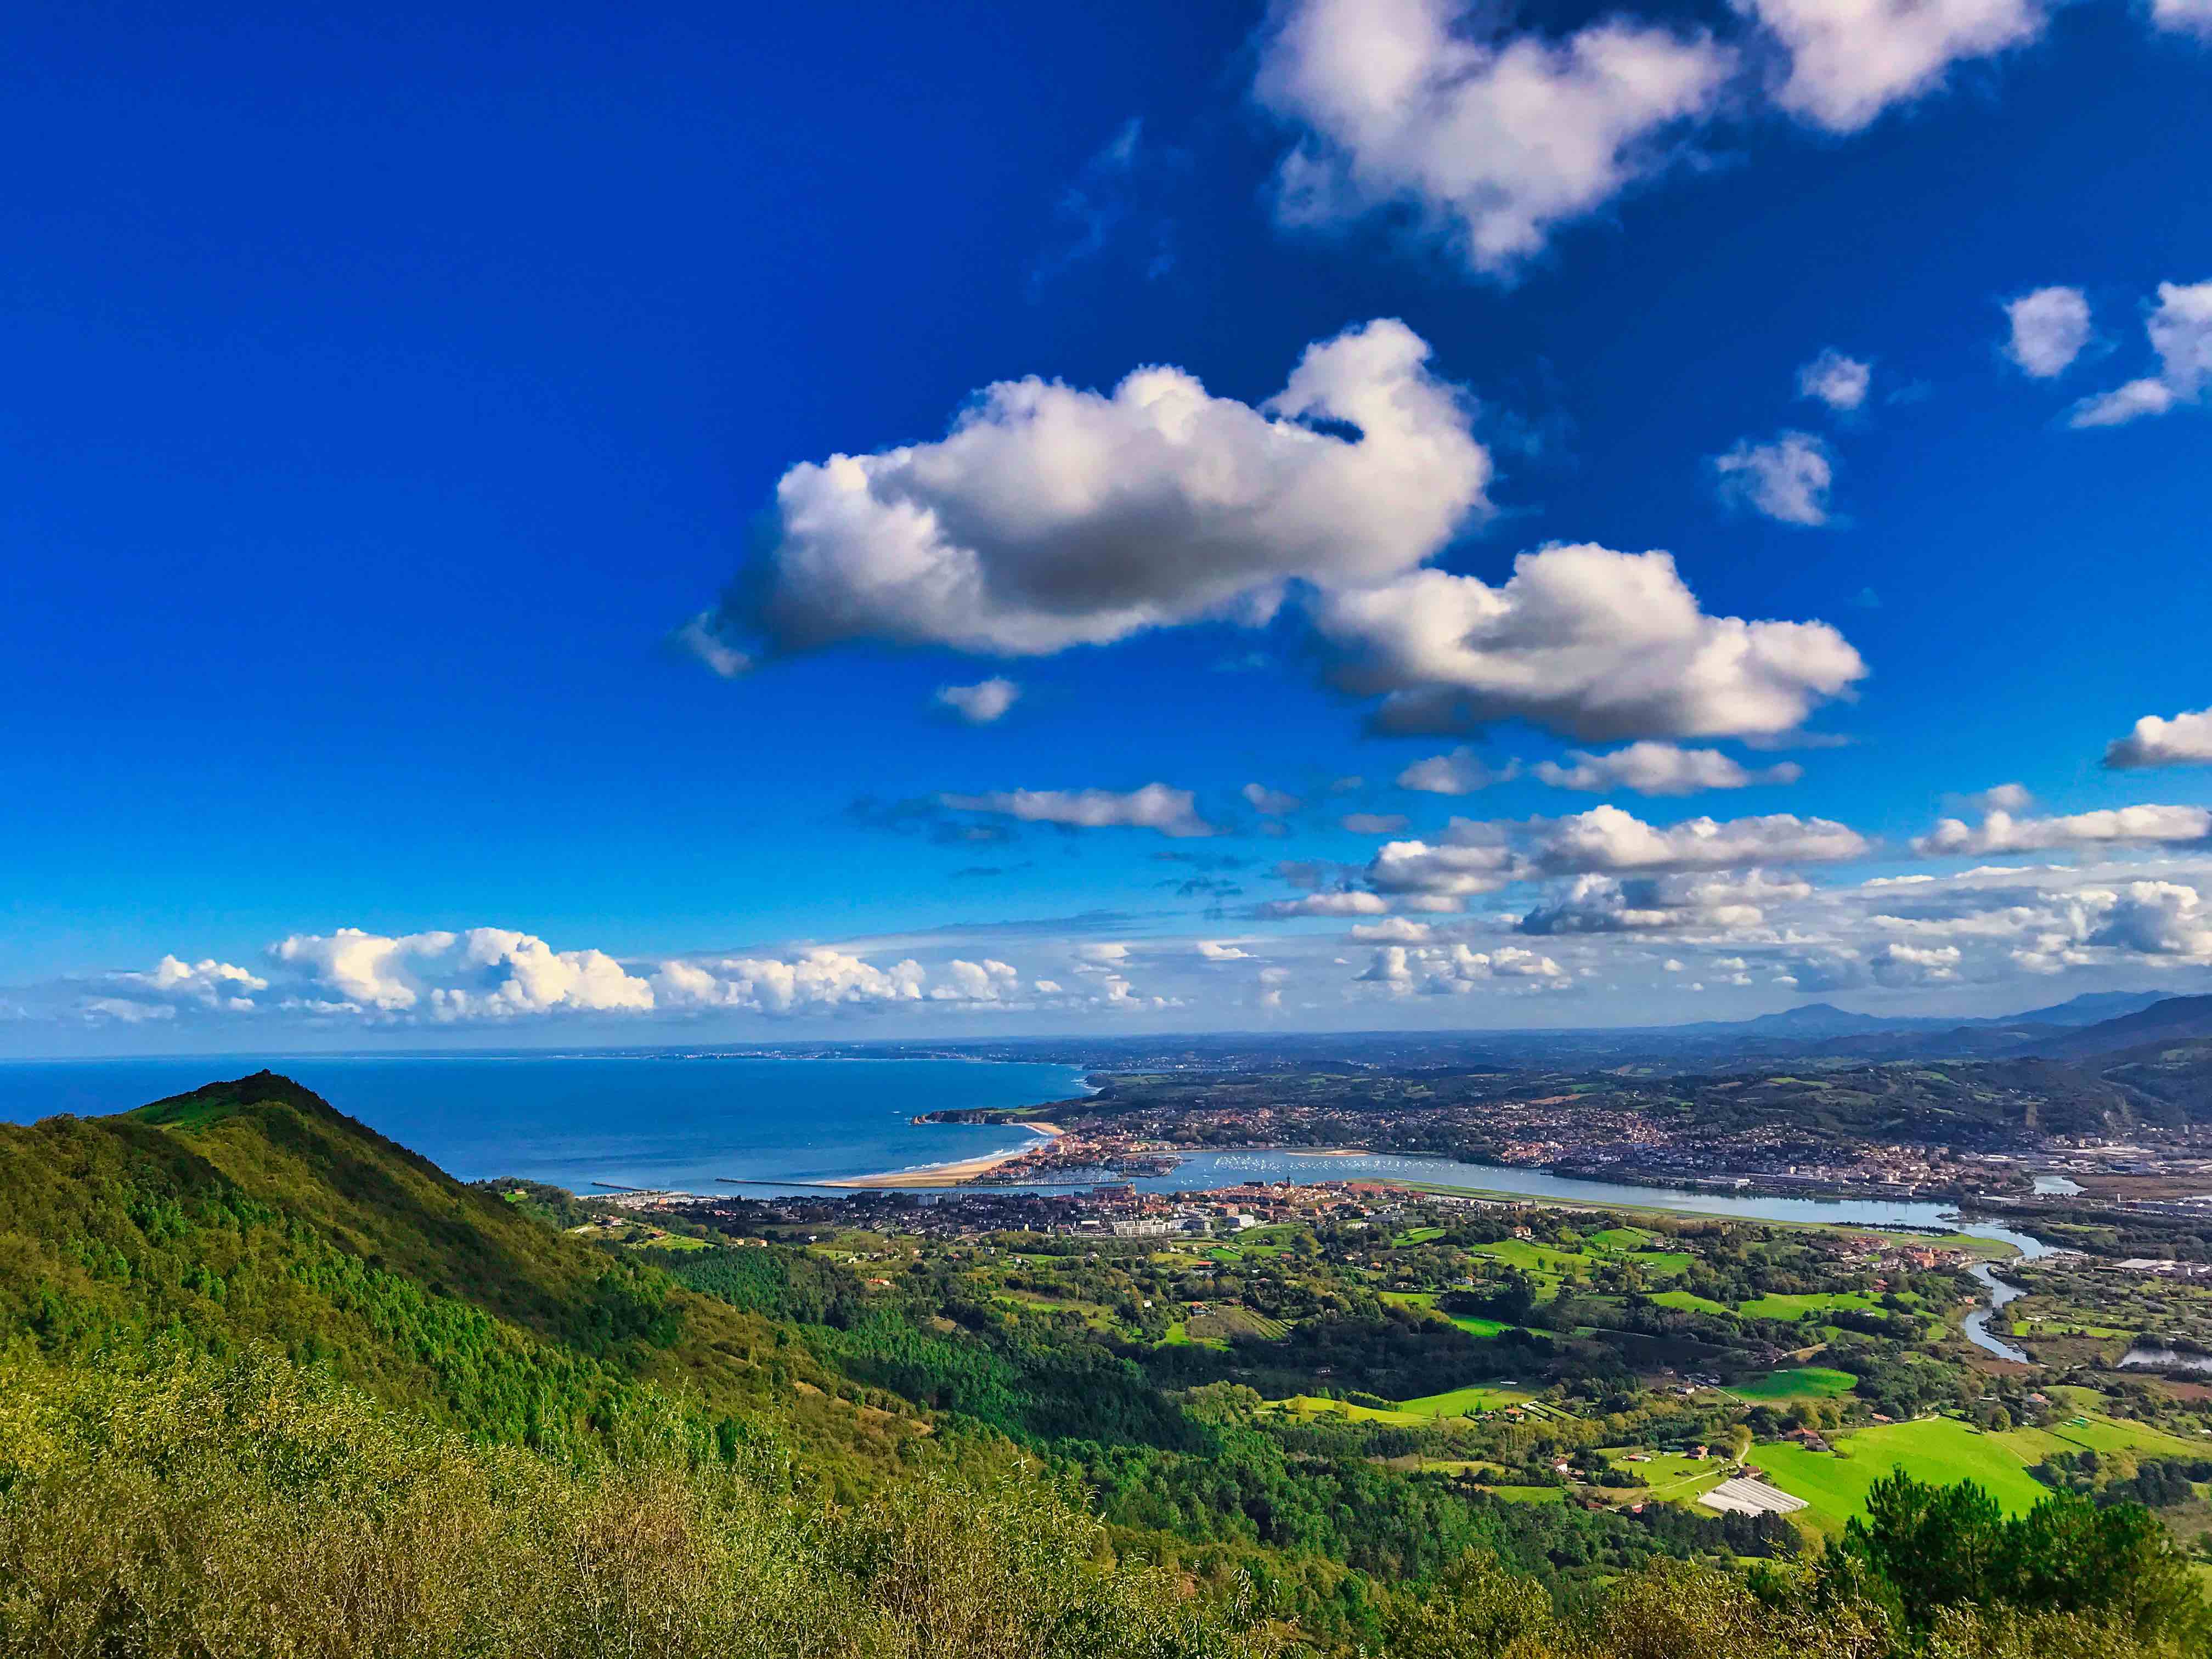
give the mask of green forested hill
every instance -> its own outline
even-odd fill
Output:
[[[158,1343],[218,1354],[264,1344],[368,1392],[487,1438],[547,1449],[616,1437],[647,1387],[681,1393],[712,1419],[791,1419],[832,1468],[892,1454],[919,1426],[911,1414],[859,1410],[836,1397],[836,1382],[783,1326],[678,1287],[656,1270],[548,1230],[495,1195],[463,1185],[288,1080],[264,1072],[106,1119],[59,1118],[0,1131],[0,1329],[8,1342],[76,1359],[135,1355]]]

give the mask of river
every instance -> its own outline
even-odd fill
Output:
[[[2027,1233],[1995,1224],[1963,1223],[1952,1206],[1929,1200],[1805,1198],[1711,1193],[1558,1176],[1545,1170],[1474,1164],[1449,1160],[1369,1153],[1346,1154],[1268,1150],[1201,1153],[1190,1157],[1170,1175],[1142,1178],[1130,1183],[1140,1189],[1161,1192],[1200,1191],[1255,1182],[1318,1182],[1353,1179],[1404,1181],[1485,1194],[1510,1194],[1570,1205],[1656,1210],[1769,1221],[1901,1228],[1991,1239],[2012,1245],[2023,1261],[2054,1255],[2053,1249]],[[2002,1358],[2026,1362],[2025,1352],[1989,1331],[1989,1321],[1998,1309],[2025,1293],[1978,1263],[1968,1271],[1990,1293],[1989,1305],[1966,1316],[1963,1334],[1977,1346]]]

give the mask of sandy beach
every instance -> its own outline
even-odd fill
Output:
[[[988,1155],[905,1170],[883,1172],[823,1182],[819,1185],[846,1188],[950,1188],[995,1170],[1029,1153],[1037,1143]],[[1025,1121],[1017,1125],[1045,1139],[1058,1138],[1065,1133],[1058,1125],[1041,1121]]]

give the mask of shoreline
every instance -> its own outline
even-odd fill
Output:
[[[906,1188],[952,1188],[1027,1156],[1043,1142],[1059,1138],[1066,1133],[1060,1126],[1042,1121],[1026,1121],[1017,1125],[1040,1138],[1026,1145],[969,1158],[921,1166],[915,1169],[844,1177],[817,1183],[829,1188],[871,1190]]]

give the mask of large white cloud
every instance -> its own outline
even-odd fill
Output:
[[[1171,837],[1203,837],[1217,831],[1197,813],[1194,793],[1155,782],[1126,793],[1102,789],[1060,790],[1018,789],[975,794],[945,794],[940,804],[957,811],[978,812],[1076,828],[1133,827],[1150,829]]]
[[[2114,893],[2087,942],[2148,957],[2175,957],[2212,963],[2212,906],[2197,888],[2177,883],[2144,880],[2130,883]]]
[[[1437,902],[1428,908],[1454,908],[1457,902],[1522,882],[1576,876],[1658,875],[1729,870],[1753,870],[1747,881],[1765,883],[1759,868],[1778,865],[1849,861],[1867,855],[1873,845],[1854,830],[1832,820],[1780,814],[1722,821],[1704,816],[1665,827],[1654,826],[1616,807],[1605,805],[1562,818],[1492,822],[1455,818],[1439,841],[1409,840],[1386,843],[1362,872],[1368,890],[1401,906],[1416,898]],[[1675,889],[1662,897],[1599,899],[1591,887],[1577,902],[1586,910],[1601,904],[1672,913],[1752,903],[1745,896]],[[1685,918],[1675,915],[1629,926],[1679,926]],[[1577,931],[1579,925],[1563,917],[1561,931]]]
[[[1342,690],[1385,698],[1375,723],[1387,732],[1449,732],[1514,715],[1581,738],[1778,734],[1801,724],[1817,703],[1842,694],[1867,672],[1856,651],[1828,623],[1747,620],[1705,613],[1667,552],[1622,553],[1592,544],[1553,545],[1518,556],[1511,578],[1495,588],[1474,577],[1425,569],[1380,586],[1322,594],[1315,607],[1316,625],[1342,656],[1333,675]]]
[[[1873,849],[1868,839],[1838,821],[1784,813],[1723,820],[1701,816],[1667,827],[1654,826],[1619,808],[1602,805],[1580,815],[1532,822],[1528,860],[1536,870],[1545,874],[1650,872],[1718,870],[1771,865],[1841,862],[1863,858]]]
[[[1953,64],[2027,43],[2042,33],[2047,9],[2036,0],[1737,0],[1782,42],[1789,55],[1786,73],[1772,95],[1784,109],[1829,131],[1849,133],[1866,126],[1891,105],[1938,89]]]
[[[2170,720],[2153,715],[2139,718],[2129,735],[2108,744],[2102,763],[2106,769],[2123,769],[2184,764],[2212,763],[2212,708],[2178,714]]]
[[[2176,406],[2199,402],[2212,382],[2212,280],[2189,285],[2160,283],[2158,302],[2146,320],[2146,331],[2160,366],[2157,374],[2138,379],[2076,404],[2069,417],[2075,428],[2112,426],[2166,412]]]
[[[1588,873],[1573,878],[1557,896],[1534,908],[1520,919],[1517,929],[1525,933],[1543,935],[1616,933],[1724,934],[1747,933],[1765,927],[1770,906],[1810,898],[1814,890],[1801,878],[1753,870],[1735,877],[1678,875],[1626,878]]]
[[[757,580],[717,618],[725,635],[759,635],[788,650],[865,637],[1016,657],[1114,641],[1149,628],[1218,617],[1264,619],[1293,580],[1329,585],[1381,582],[1419,565],[1486,506],[1492,459],[1471,433],[1465,399],[1428,369],[1429,346],[1401,323],[1386,319],[1309,347],[1282,391],[1258,408],[1215,395],[1178,368],[1140,368],[1107,395],[1033,377],[986,387],[939,441],[793,466],[777,484],[775,537]]]
[[[414,969],[416,964],[447,955],[457,945],[459,935],[438,930],[402,936],[382,936],[353,927],[342,927],[327,935],[292,935],[270,948],[272,961],[302,972],[313,984],[319,1000],[353,1009],[395,1012],[415,1009],[425,995]]]
[[[1492,844],[1437,845],[1419,839],[1387,842],[1372,858],[1364,874],[1375,894],[1423,896],[1455,900],[1498,890],[1517,878],[1522,862],[1517,853],[1501,840]]]
[[[2021,817],[2000,810],[1990,810],[1977,826],[1957,818],[1941,819],[1932,832],[1912,840],[1912,849],[1924,856],[1975,855],[2113,845],[2186,845],[2212,840],[2212,809],[2199,806],[2152,804],[2042,817]]]
[[[2087,298],[2079,289],[2054,286],[2037,289],[2005,303],[2009,328],[2008,355],[2027,375],[2043,380],[2056,377],[2069,366],[2089,341],[2092,315]]]
[[[1335,225],[1389,206],[1407,205],[1422,216],[1472,270],[1507,273],[1542,247],[1554,228],[1589,215],[1667,161],[1668,130],[1711,112],[1734,66],[1734,53],[1702,34],[1679,33],[1620,19],[1595,23],[1559,42],[1523,34],[1500,38],[1483,9],[1460,0],[1297,0],[1281,8],[1262,46],[1255,94],[1266,107],[1303,130],[1303,141],[1282,162],[1276,194],[1279,217],[1297,225]]]
[[[270,948],[272,961],[302,975],[307,983],[295,1002],[314,1012],[396,1014],[421,1012],[435,1020],[493,1018],[554,1011],[641,1012],[655,1006],[651,985],[596,949],[556,951],[534,934],[491,927],[386,937],[349,927],[328,935],[294,935]]]
[[[1498,980],[1516,982],[1525,988],[1565,988],[1572,976],[1553,958],[1516,946],[1504,946],[1481,953],[1462,943],[1446,946],[1383,945],[1376,951],[1366,970],[1358,976],[1358,981],[1378,985],[1392,994],[1465,994]]]
[[[1833,460],[1824,441],[1814,434],[1790,429],[1765,444],[1746,439],[1712,462],[1723,498],[1781,522],[1816,527],[1829,522],[1828,495],[1833,482]]]
[[[647,980],[631,975],[612,957],[597,949],[555,951],[541,938],[512,930],[477,927],[460,934],[458,955],[464,983],[437,986],[429,993],[434,1017],[455,1018],[497,1017],[544,1012],[557,1009],[592,1012],[642,1012],[654,1007],[653,990]]]
[[[672,960],[661,965],[653,981],[663,1006],[672,1008],[722,1009],[781,1015],[908,1004],[1008,1001],[1021,993],[1020,975],[1004,961],[952,959],[933,974],[911,957],[881,967],[848,951],[817,946],[789,957],[743,957],[695,961]]]
[[[1539,779],[1554,787],[1595,793],[1624,788],[1644,795],[1682,795],[1709,789],[1735,789],[1758,784],[1787,784],[1802,777],[1802,767],[1787,761],[1758,770],[1750,769],[1716,749],[1691,749],[1647,740],[1605,754],[1571,751],[1566,764],[1545,761],[1534,769]]]
[[[1284,392],[1258,408],[1212,396],[1180,369],[1140,369],[1108,396],[1032,379],[987,388],[942,441],[792,468],[778,485],[777,526],[765,553],[715,617],[713,637],[748,662],[738,641],[789,650],[864,638],[1005,655],[1042,654],[1200,620],[1262,623],[1296,591],[1328,647],[1328,673],[1341,690],[1387,699],[1375,718],[1382,729],[1445,731],[1516,714],[1580,738],[1766,734],[1788,731],[1866,672],[1856,653],[1831,625],[1707,616],[1667,555],[1555,544],[1522,556],[1502,587],[1428,566],[1462,528],[1486,512],[1491,457],[1472,435],[1465,400],[1427,369],[1428,347],[1401,323],[1383,319],[1309,348]]]

